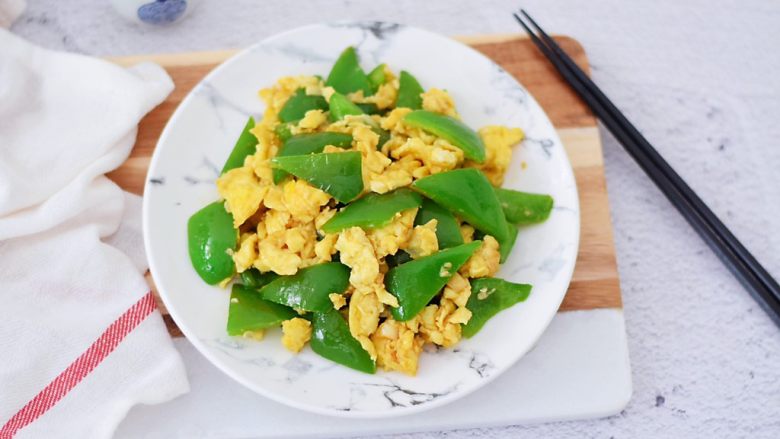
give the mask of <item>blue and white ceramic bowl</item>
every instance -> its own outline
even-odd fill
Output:
[[[579,214],[576,184],[566,153],[551,123],[532,96],[509,74],[478,52],[451,39],[419,29],[388,23],[337,23],[306,26],[273,36],[238,54],[210,73],[181,103],[161,135],[150,166],[144,197],[145,242],[152,273],[161,295],[174,320],[197,349],[222,371],[259,394],[304,410],[346,417],[388,417],[422,411],[451,402],[477,389],[499,376],[532,348],[553,317],[567,289],[574,268],[579,238]],[[348,45],[356,46],[365,68],[384,61],[396,71],[403,69],[413,72],[424,87],[436,86],[450,91],[465,122],[473,127],[495,124],[523,127],[528,138],[515,148],[505,187],[553,194],[557,204],[547,222],[521,229],[515,249],[497,276],[513,281],[534,284],[530,299],[494,317],[476,336],[451,349],[427,350],[421,357],[417,377],[387,371],[368,376],[318,357],[308,347],[296,356],[281,347],[279,331],[270,331],[263,342],[228,337],[225,330],[229,301],[227,291],[204,284],[191,267],[187,251],[186,223],[191,214],[218,198],[214,182],[249,114],[259,117],[265,109],[256,92],[282,76],[304,74],[326,74],[341,51]]]
[[[200,0],[110,0],[113,7],[124,17],[130,20],[138,23],[154,25],[166,25],[179,21],[188,15]]]

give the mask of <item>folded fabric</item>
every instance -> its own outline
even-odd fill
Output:
[[[0,437],[109,437],[132,405],[161,403],[189,390],[182,362],[172,344],[143,276],[147,268],[143,252],[139,196],[126,193],[103,175],[122,164],[134,144],[138,121],[169,94],[174,85],[163,69],[153,64],[141,64],[127,70],[102,60],[37,48],[0,28],[0,353]]]

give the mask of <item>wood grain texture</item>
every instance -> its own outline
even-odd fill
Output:
[[[564,311],[622,307],[604,172],[602,149],[595,118],[561,79],[528,39],[514,35],[492,35],[459,38],[495,61],[522,83],[540,103],[556,127],[572,163],[579,190],[581,213],[581,231],[580,248],[572,282],[560,309]],[[127,162],[108,175],[126,190],[142,195],[148,165],[159,135],[171,114],[190,90],[219,63],[236,53],[235,49],[226,51],[111,58],[117,64],[128,65],[147,60],[161,64],[173,78],[176,88],[168,99],[146,116],[140,123],[135,146]],[[558,42],[581,67],[588,69],[587,57],[579,43],[569,37],[555,37]],[[158,300],[167,325],[173,336],[182,335],[166,311],[162,302]],[[154,285],[151,277],[147,276],[153,291]]]

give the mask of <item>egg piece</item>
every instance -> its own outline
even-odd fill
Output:
[[[429,175],[454,169],[464,160],[463,151],[442,139],[436,139],[429,143],[418,137],[410,137],[406,142],[397,147],[390,149],[390,156],[396,159],[401,159],[407,157],[420,161],[425,169],[424,171],[416,170],[413,173],[414,178],[422,178]]]
[[[371,242],[363,229],[359,227],[352,227],[345,230],[340,233],[335,245],[336,250],[340,252],[340,256],[341,262],[351,268],[350,283],[356,287],[372,285],[379,274],[379,264]]]
[[[328,296],[334,307],[334,309],[338,310],[342,308],[346,305],[346,299],[344,295],[342,294],[336,293],[332,293]]]
[[[381,110],[392,107],[398,97],[398,81],[387,81],[379,87],[373,95],[364,97],[361,89],[355,96],[351,95],[350,96],[354,102],[358,102],[372,104],[376,104],[376,107]]]
[[[484,235],[481,245],[459,270],[460,273],[467,277],[474,278],[493,276],[499,269],[500,258],[499,245],[495,238],[489,235]]]
[[[317,258],[317,263],[329,262],[332,260],[332,256],[336,251],[335,245],[338,238],[338,234],[327,234],[319,241],[317,241],[314,247],[314,251]]]
[[[330,196],[326,193],[302,180],[292,179],[284,183],[282,201],[285,208],[290,213],[293,220],[303,223],[312,222],[320,213],[320,207],[328,203]]]
[[[437,219],[431,219],[427,224],[415,226],[407,243],[403,248],[413,259],[417,259],[423,257],[433,254],[439,250],[438,241],[436,234]]]
[[[430,111],[454,117],[459,118],[456,110],[454,101],[447,91],[436,88],[431,88],[422,94],[422,106],[424,110]]]
[[[372,192],[381,193],[385,193],[401,187],[407,186],[411,184],[413,180],[413,176],[416,170],[422,168],[422,163],[416,160],[412,157],[405,157],[400,160],[394,161],[380,173],[371,173],[369,177],[369,187]]]
[[[450,300],[446,299],[442,299],[439,305],[428,305],[420,314],[420,318],[419,333],[425,341],[444,347],[451,347],[458,343],[462,337],[461,332],[461,325],[458,321],[463,319],[463,313],[456,314],[456,305]],[[453,315],[457,317],[456,321],[451,320]]]
[[[373,343],[376,350],[377,358],[376,356],[377,365],[389,371],[399,371],[408,375],[415,375],[417,371],[419,357],[422,351],[423,339],[416,336],[415,332],[410,329],[406,326],[392,319],[387,319],[381,324],[377,330],[371,337]]]
[[[260,235],[259,231],[261,226],[264,228],[263,237],[276,234],[286,230],[291,221],[291,217],[290,213],[283,210],[269,209],[264,218],[258,225],[258,234]]]
[[[257,257],[258,236],[254,233],[246,233],[241,235],[239,248],[233,255],[233,259],[238,273],[241,273],[251,267]]]
[[[319,127],[327,122],[327,118],[323,110],[317,109],[307,111],[304,116],[291,130],[291,134],[297,134],[314,132]]]
[[[382,120],[380,124],[382,128],[389,131],[393,131],[400,132],[404,130],[403,122],[403,118],[412,111],[410,108],[403,107],[394,109],[387,114]]]
[[[468,162],[466,166],[479,168],[494,186],[499,186],[503,183],[506,172],[511,160],[513,146],[522,141],[524,134],[522,130],[518,128],[510,128],[503,126],[487,126],[479,129],[479,134],[482,139],[485,146],[486,158],[483,164],[479,164],[472,162]]]
[[[221,197],[225,199],[226,209],[232,214],[234,227],[237,228],[240,226],[259,209],[264,197],[268,191],[268,187],[260,184],[252,169],[248,167],[241,167],[232,169],[218,178],[216,182],[218,192]]]
[[[460,225],[460,233],[465,244],[473,241],[473,238],[475,231],[474,227],[468,224],[464,223]]]
[[[468,280],[459,273],[454,273],[445,286],[442,294],[442,298],[450,300],[459,307],[465,308],[471,293],[471,286]]]
[[[414,208],[396,213],[394,219],[386,226],[379,228],[370,230],[367,234],[370,241],[373,247],[377,258],[382,258],[388,255],[394,255],[402,247],[406,246],[412,234],[414,219],[418,209]]]
[[[280,275],[294,275],[302,264],[302,258],[297,254],[285,248],[286,232],[283,230],[267,236],[259,242],[258,256],[253,265],[262,272],[272,271]]]
[[[297,317],[282,322],[282,329],[283,335],[281,340],[283,345],[292,352],[296,353],[301,351],[305,345],[311,338],[312,332],[311,324],[308,320]]]
[[[351,335],[360,342],[364,349],[368,352],[372,359],[376,359],[376,350],[369,337],[378,327],[380,314],[383,310],[383,306],[372,288],[364,286],[355,287],[349,302],[348,317],[348,323]]]

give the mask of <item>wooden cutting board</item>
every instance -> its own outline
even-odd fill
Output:
[[[581,232],[580,247],[572,282],[559,311],[585,310],[603,308],[622,308],[621,296],[603,164],[602,147],[594,116],[559,77],[547,61],[527,38],[516,35],[498,36],[456,37],[488,56],[517,78],[539,102],[550,118],[563,142],[574,170],[579,192],[581,215]],[[190,53],[167,55],[151,55],[111,58],[124,66],[147,60],[155,61],[166,69],[177,87],[166,100],[141,121],[135,146],[127,162],[108,175],[127,191],[142,195],[148,166],[159,135],[172,113],[187,93],[213,68],[236,52],[236,50]],[[581,45],[570,37],[560,36],[555,39],[573,59],[587,71],[589,62]],[[167,313],[163,304],[158,300],[169,330],[174,337],[182,335]],[[153,290],[153,280],[147,275]]]

